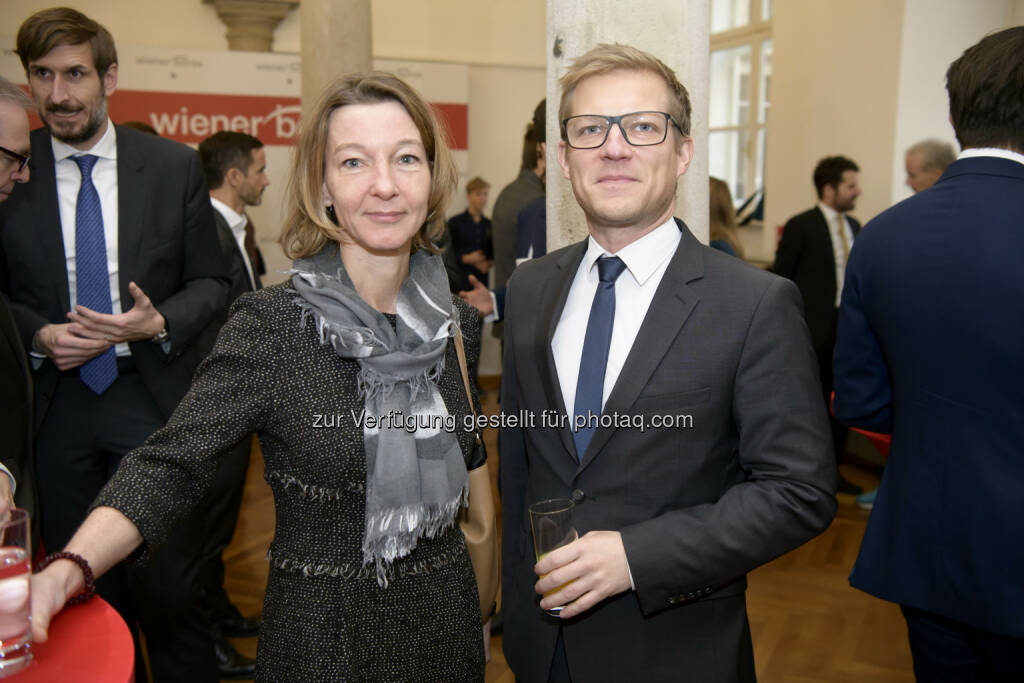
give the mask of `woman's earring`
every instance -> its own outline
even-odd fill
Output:
[[[336,214],[333,205],[328,205],[325,207],[325,211],[329,220],[335,225],[337,226],[338,222]]]

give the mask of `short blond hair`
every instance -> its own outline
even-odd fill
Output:
[[[475,177],[469,181],[466,186],[466,193],[469,194],[479,190],[486,190],[490,188],[490,184],[481,177]]]
[[[292,171],[287,190],[288,215],[279,240],[286,255],[293,259],[306,258],[319,252],[330,242],[340,243],[345,237],[343,230],[329,216],[322,198],[326,169],[326,151],[330,117],[337,110],[348,105],[396,102],[409,114],[421,137],[431,171],[431,182],[426,220],[413,238],[412,248],[438,252],[434,243],[440,239],[445,230],[445,211],[458,180],[457,169],[447,141],[447,136],[432,107],[416,90],[393,74],[377,71],[363,74],[353,74],[337,80],[326,89],[309,115],[303,119],[299,140],[294,151]]]
[[[560,80],[562,92],[559,108],[559,123],[562,139],[566,139],[565,127],[562,123],[572,115],[571,110],[574,92],[581,82],[591,77],[604,75],[617,71],[649,72],[659,76],[668,87],[670,98],[668,113],[684,135],[690,136],[691,104],[687,90],[675,75],[674,71],[654,56],[630,46],[619,44],[599,44],[575,60]]]

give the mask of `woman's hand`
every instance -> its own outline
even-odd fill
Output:
[[[64,607],[66,600],[65,579],[58,575],[62,569],[59,565],[66,562],[58,562],[31,577],[31,616],[32,638],[33,642],[38,643],[46,642],[48,638],[48,630],[51,618]]]

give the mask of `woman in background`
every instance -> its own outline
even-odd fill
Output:
[[[479,315],[450,293],[444,267],[432,244],[444,228],[445,209],[458,175],[431,106],[402,80],[384,73],[348,76],[330,87],[303,124],[289,188],[290,215],[280,239],[287,255],[295,259],[291,281],[240,297],[212,352],[168,424],[127,457],[97,500],[95,508],[65,549],[77,558],[56,560],[33,579],[33,628],[42,640],[51,615],[88,586],[87,565],[98,575],[139,548],[143,559],[210,486],[221,455],[247,434],[258,433],[275,504],[276,523],[257,659],[257,682],[390,681],[483,681],[485,667],[476,580],[455,514],[468,495],[467,470],[483,464],[474,433],[461,427],[472,410],[465,391],[452,335],[461,327],[468,357],[479,353]]]
[[[744,258],[744,252],[737,233],[736,216],[731,193],[727,183],[715,177],[709,177],[710,185],[710,196],[709,200],[710,216],[710,225],[709,246],[713,247],[740,259]]]

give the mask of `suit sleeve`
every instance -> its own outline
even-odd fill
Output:
[[[745,481],[729,488],[718,501],[672,511],[620,530],[642,610],[647,614],[706,595],[733,582],[751,570],[804,543],[822,531],[833,518],[837,506],[834,496],[836,473],[829,426],[821,399],[816,362],[802,315],[798,291],[791,282],[774,277],[754,312],[744,341],[733,385],[733,418],[739,430],[739,465],[747,475]]]
[[[771,267],[771,271],[785,278],[792,279],[795,275],[804,245],[803,240],[803,231],[799,222],[792,219],[785,224],[777,250],[774,263]]]
[[[174,293],[158,303],[156,307],[165,318],[171,342],[170,357],[178,356],[227,303],[230,284],[219,246],[208,191],[200,169],[198,155],[193,154],[188,157],[188,179],[184,214],[184,254],[180,279],[181,287]]]
[[[892,433],[891,403],[892,393],[888,368],[882,348],[872,328],[865,308],[863,271],[865,260],[862,249],[853,248],[846,272],[837,330],[837,341],[833,358],[835,396],[833,410],[837,420],[848,425],[883,433]]]

